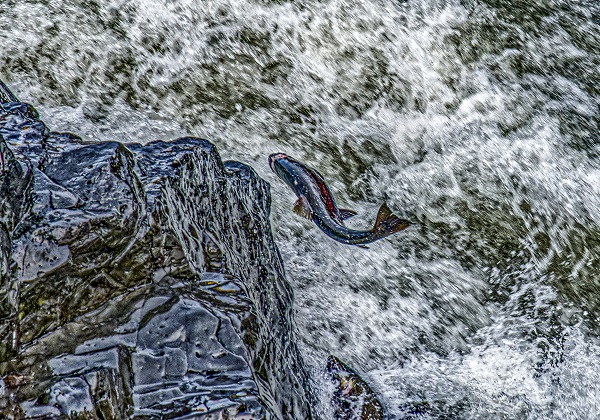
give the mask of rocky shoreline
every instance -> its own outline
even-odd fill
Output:
[[[284,276],[283,265],[270,231],[270,187],[249,167],[237,162],[222,162],[214,146],[206,140],[185,137],[171,142],[156,141],[144,145],[113,142],[86,142],[74,134],[50,132],[32,106],[19,102],[4,84],[0,86],[1,216],[0,343],[0,414],[8,418],[179,418],[196,414],[211,418],[312,418],[306,371],[294,342],[292,323],[292,291]]]

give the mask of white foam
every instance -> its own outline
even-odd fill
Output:
[[[7,41],[0,58],[12,66],[2,70],[17,95],[35,103],[52,129],[74,131],[88,139],[146,141],[188,134],[209,137],[224,156],[248,162],[273,185],[273,226],[296,297],[296,318],[304,351],[316,367],[331,352],[352,364],[381,394],[391,412],[400,415],[402,404],[420,397],[463,408],[472,417],[597,418],[598,380],[585,366],[597,366],[597,345],[584,328],[572,330],[561,317],[567,348],[561,361],[539,373],[535,328],[545,327],[544,311],[566,312],[557,301],[572,299],[554,290],[553,275],[588,282],[596,248],[572,238],[597,233],[600,210],[600,172],[595,158],[569,144],[577,133],[566,131],[561,117],[571,112],[588,119],[597,116],[598,100],[576,79],[546,71],[547,65],[586,59],[586,53],[568,32],[558,26],[545,37],[508,22],[491,6],[453,1],[396,2],[335,0],[323,2],[259,2],[235,0],[121,0],[101,3],[98,13],[83,10],[79,3],[65,0],[43,5],[18,6],[7,16],[15,22],[0,33]],[[380,202],[387,200],[393,210],[417,222],[417,226],[372,245],[369,251],[337,244],[289,210],[296,197],[270,172],[265,157],[279,151],[291,154],[319,170],[330,184],[340,205],[359,211],[353,227],[370,228]],[[135,59],[132,71],[116,76],[125,77],[134,97],[113,90],[109,68],[114,57]],[[525,290],[537,297],[532,319],[515,309]],[[498,34],[516,38],[513,46],[485,38],[484,29],[497,23]],[[119,12],[125,35],[104,26]],[[33,21],[38,29],[58,26],[58,35],[41,36],[43,31],[28,28]],[[568,267],[566,274],[554,273],[557,260]],[[532,71],[517,71],[519,59],[531,65]],[[541,30],[558,18],[547,15],[539,26]],[[576,306],[572,314],[584,317]]]

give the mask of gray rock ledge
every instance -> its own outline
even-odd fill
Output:
[[[4,84],[0,84],[0,373],[0,417],[51,419],[174,418],[311,419],[307,376],[296,347],[292,326],[292,292],[284,276],[281,259],[272,237],[269,220],[270,200],[269,186],[249,167],[237,162],[222,162],[214,146],[204,139],[184,138],[169,142],[158,141],[143,145],[114,142],[88,143],[73,134],[50,132],[31,105],[19,102]]]

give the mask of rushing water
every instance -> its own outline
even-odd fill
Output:
[[[579,419],[600,417],[600,292],[600,4],[595,0],[366,1],[118,0],[4,0],[0,6],[0,75],[22,100],[34,103],[51,129],[77,132],[85,138],[144,142],[190,134],[215,141],[222,155],[249,163],[273,185],[273,226],[295,293],[296,321],[304,355],[314,370],[315,386],[326,388],[319,374],[329,353],[352,365],[378,392],[391,418],[400,418],[416,404],[427,400],[429,418]],[[270,171],[265,157],[281,150],[317,168],[330,183],[340,205],[360,211],[353,226],[369,227],[383,199],[397,213],[416,222],[415,227],[372,245],[369,250],[337,244],[290,211],[295,197]],[[325,402],[321,409],[326,418],[330,410]]]

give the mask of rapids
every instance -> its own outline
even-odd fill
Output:
[[[143,142],[185,135],[203,136],[216,144],[222,156],[248,163],[273,186],[272,226],[295,294],[295,317],[301,349],[312,369],[314,386],[321,391],[321,417],[331,416],[328,384],[320,374],[330,353],[352,366],[378,394],[391,418],[404,418],[414,405],[426,401],[428,418],[582,419],[600,417],[600,340],[598,326],[600,310],[600,5],[596,0],[535,0],[527,2],[500,0],[355,1],[215,0],[4,0],[0,6],[0,76],[21,100],[34,104],[52,130],[77,132],[83,138]],[[380,203],[386,200],[395,213],[416,223],[414,227],[363,249],[345,246],[327,238],[313,224],[292,214],[293,193],[269,171],[267,156],[282,151],[318,169],[329,183],[339,205],[359,212],[350,225],[359,228],[371,226]]]

